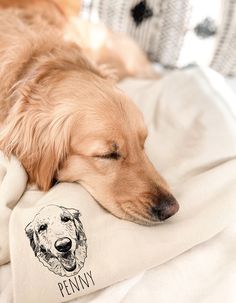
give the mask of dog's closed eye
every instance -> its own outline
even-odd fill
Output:
[[[119,160],[121,156],[118,152],[112,152],[107,154],[101,155],[97,155],[94,157],[98,158],[112,160]]]
[[[47,224],[44,224],[40,225],[40,226],[38,230],[39,233],[45,231],[47,228]]]

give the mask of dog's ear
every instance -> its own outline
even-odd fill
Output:
[[[1,130],[0,149],[8,156],[14,154],[23,165],[29,177],[29,181],[37,184],[40,189],[46,191],[52,186],[53,179],[59,169],[60,165],[64,162],[69,152],[70,124],[69,118],[66,122],[66,118],[62,115],[56,119],[50,119],[44,111],[40,113],[40,110],[20,112],[15,115],[10,115],[8,120]]]
[[[23,165],[29,177],[29,181],[37,184],[40,189],[46,191],[51,187],[54,177],[59,169],[60,164],[64,162],[69,152],[69,144],[72,121],[73,117],[63,110],[63,105],[50,109],[50,105],[40,83],[38,85],[37,80],[40,76],[38,73],[37,77],[33,75],[31,79],[15,94],[17,99],[14,105],[11,109],[7,118],[4,124],[1,128],[0,139],[0,149],[8,156],[14,154]]]
[[[30,241],[30,245],[33,250],[35,254],[36,255],[38,251],[38,246],[35,242],[34,235],[34,230],[32,224],[32,222],[26,226],[25,230],[26,234]]]
[[[59,48],[55,50],[54,56],[41,60],[35,68],[22,80],[16,83],[12,89],[12,106],[4,123],[1,127],[0,138],[0,149],[8,156],[14,154],[23,165],[29,177],[29,182],[33,182],[37,184],[40,189],[46,191],[52,186],[53,179],[57,174],[59,167],[65,160],[69,152],[69,144],[71,127],[74,117],[73,118],[74,109],[69,108],[67,104],[60,103],[58,106],[52,105],[50,101],[49,91],[58,79],[62,79],[66,71],[79,69],[79,65],[84,70],[88,63],[81,57],[79,48],[74,45],[68,45],[65,50]],[[70,49],[74,59],[70,61]]]
[[[79,212],[80,211],[72,208],[68,208],[67,211],[69,211],[74,218],[75,219],[79,221],[80,221],[79,218],[81,215],[81,213]]]
[[[82,224],[79,218],[81,215],[81,214],[78,210],[70,208],[71,209],[67,209],[67,211],[69,211],[73,217],[74,219],[75,224],[77,233],[77,237],[80,242],[81,240],[81,245],[84,245],[86,240],[86,238],[83,228]]]

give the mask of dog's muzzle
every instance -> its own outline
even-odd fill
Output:
[[[57,250],[62,253],[66,253],[67,252],[71,249],[72,245],[72,241],[67,237],[63,237],[65,238],[61,238],[56,241],[54,245]]]
[[[64,269],[69,272],[74,271],[76,267],[76,260],[74,256],[74,254],[71,250],[72,246],[72,241],[68,237],[64,237],[57,240],[54,245],[58,252],[60,252],[60,253],[57,257]]]

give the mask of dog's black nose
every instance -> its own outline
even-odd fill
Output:
[[[178,203],[174,197],[170,194],[166,194],[165,196],[164,194],[156,197],[155,200],[156,205],[151,207],[151,212],[153,216],[157,218],[161,221],[163,221],[172,216],[178,211],[179,207]]]
[[[72,245],[72,241],[69,238],[66,237],[58,239],[55,243],[55,248],[60,252],[68,252],[70,249]]]

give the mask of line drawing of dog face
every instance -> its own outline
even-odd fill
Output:
[[[55,205],[50,205],[41,209],[35,216],[32,222],[27,225],[25,229],[26,234],[30,241],[30,245],[39,261],[51,271],[61,276],[71,276],[77,274],[84,265],[85,260],[87,256],[87,240],[83,228],[83,226],[79,218],[80,214],[78,210]]]

